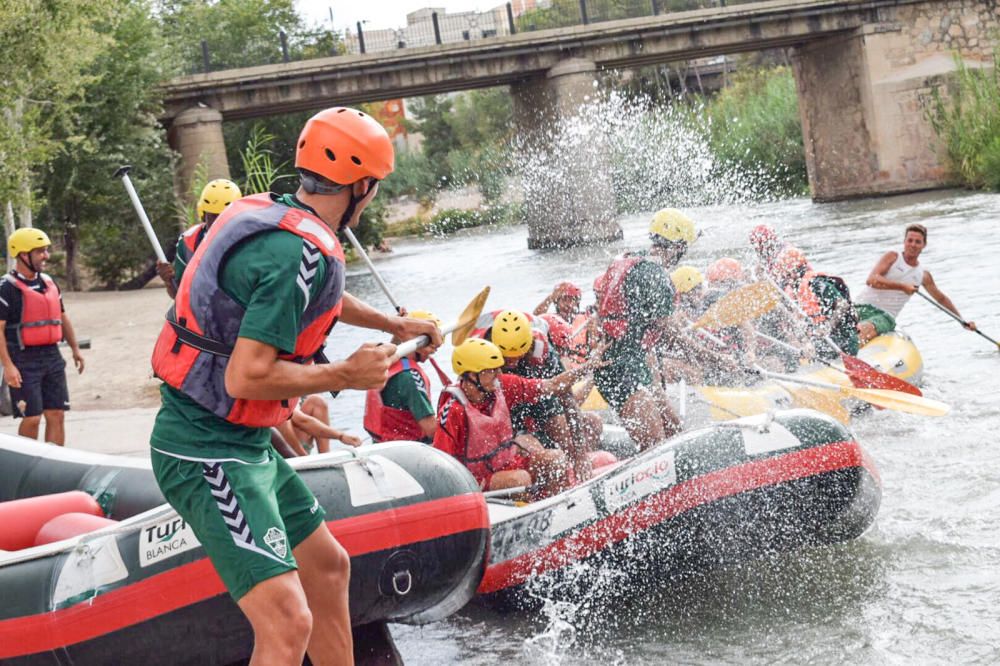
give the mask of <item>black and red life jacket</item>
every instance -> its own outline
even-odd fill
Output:
[[[59,291],[52,279],[47,274],[41,273],[36,274],[46,287],[43,291],[34,290],[28,283],[12,273],[3,278],[13,283],[20,290],[22,297],[22,311],[19,323],[8,322],[6,328],[15,330],[20,348],[51,345],[59,343],[63,338],[61,306]]]
[[[303,238],[303,257],[298,279],[308,298],[310,282],[319,261],[326,262],[325,280],[318,296],[308,301],[300,321],[294,352],[278,354],[280,359],[300,363],[310,362],[321,349],[341,310],[345,275],[343,251],[334,234],[320,218],[307,211],[277,203],[267,193],[244,198],[228,206],[212,226],[204,242],[200,244],[183,275],[173,307],[169,311],[152,356],[153,370],[158,377],[216,415],[230,422],[251,427],[275,426],[288,419],[297,400],[250,400],[233,398],[225,390],[225,372],[246,309],[231,298],[219,285],[219,273],[229,252],[243,241],[259,233],[285,230]]]
[[[634,266],[646,260],[642,255],[626,254],[615,259],[606,271],[598,304],[598,313],[603,331],[611,338],[615,340],[622,338],[628,329],[629,307],[625,290],[625,283],[628,274]],[[655,329],[651,329],[644,334],[642,341],[643,347],[648,349],[653,347],[659,339],[661,333]]]
[[[375,442],[406,440],[415,441],[425,441],[427,438],[417,421],[409,410],[386,406],[381,398],[381,390],[369,390],[366,394],[366,400],[363,426],[372,436]],[[420,375],[421,385],[417,387],[424,391],[429,401],[433,401],[429,379],[420,366],[413,357],[398,359],[388,370],[388,379],[402,372],[416,371]]]

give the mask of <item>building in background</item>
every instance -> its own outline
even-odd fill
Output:
[[[449,13],[443,8],[426,7],[407,14],[407,24],[401,28],[365,30],[362,25],[365,53],[433,45],[437,43],[432,16],[437,15],[441,43],[475,40],[511,34],[506,3],[482,12],[477,11]],[[517,17],[526,11],[550,5],[547,0],[514,0],[510,3],[513,17]],[[356,54],[361,52],[357,31],[350,31],[344,36],[348,53]]]

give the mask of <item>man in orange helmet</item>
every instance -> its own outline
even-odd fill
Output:
[[[327,529],[322,508],[306,485],[270,446],[270,428],[288,420],[300,395],[334,390],[379,388],[385,384],[394,344],[364,344],[344,360],[318,364],[312,362],[324,346],[329,331],[337,321],[387,332],[402,340],[426,333],[435,349],[442,337],[433,322],[386,315],[344,292],[344,255],[335,233],[344,226],[358,226],[361,214],[377,193],[379,181],[393,171],[394,153],[388,134],[373,118],[352,108],[330,108],[311,117],[298,138],[296,160],[301,186],[294,195],[258,194],[231,203],[216,220],[187,265],[153,353],[153,370],[162,381],[162,402],[151,437],[153,471],[165,498],[190,526],[255,633],[252,663],[281,664],[301,663],[306,652],[314,664],[351,663],[353,652],[348,602],[349,556]]]

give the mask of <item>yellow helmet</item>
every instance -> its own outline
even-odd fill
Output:
[[[492,327],[491,337],[492,341],[506,357],[520,357],[527,353],[531,348],[533,341],[531,321],[522,313],[514,310],[505,310],[495,317]]]
[[[670,275],[671,280],[677,292],[683,294],[689,292],[704,282],[704,278],[701,272],[697,268],[686,265],[676,268]]]
[[[678,210],[673,208],[666,208],[657,211],[654,215],[649,228],[650,237],[653,242],[664,241],[675,243],[683,242],[689,245],[694,242],[697,236],[693,221]]]
[[[408,312],[407,316],[416,319],[427,320],[433,322],[438,329],[441,329],[443,325],[440,319],[430,311],[426,310],[416,310]]]
[[[502,353],[497,346],[490,342],[480,338],[469,338],[454,349],[452,357],[452,367],[454,372],[459,375],[469,372],[477,373],[488,369],[501,368],[504,362]]]
[[[51,241],[45,232],[35,228],[19,228],[12,233],[8,239],[8,250],[11,257],[17,257],[20,253],[27,252],[40,248],[46,247],[51,245]]]
[[[241,198],[242,194],[238,186],[232,181],[225,179],[211,180],[203,189],[196,205],[198,221],[203,221],[205,213],[209,213],[217,215],[222,213],[229,204]]]

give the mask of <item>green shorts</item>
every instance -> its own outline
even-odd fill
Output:
[[[604,357],[612,361],[609,365],[601,367],[594,371],[594,383],[598,390],[611,407],[618,411],[622,409],[629,398],[641,387],[650,386],[652,382],[652,373],[646,361],[647,351],[640,347],[635,347],[628,350],[617,350],[614,359],[607,352]]]
[[[232,597],[237,601],[260,582],[298,568],[291,551],[324,523],[325,512],[310,490],[285,460],[271,452],[265,453],[262,462],[248,463],[232,458],[221,460],[194,460],[174,457],[154,450],[150,453],[153,470],[164,497],[192,529]]]
[[[855,304],[855,308],[859,321],[863,322],[867,321],[873,324],[878,335],[883,335],[896,329],[896,321],[891,315],[880,309],[870,304]]]

